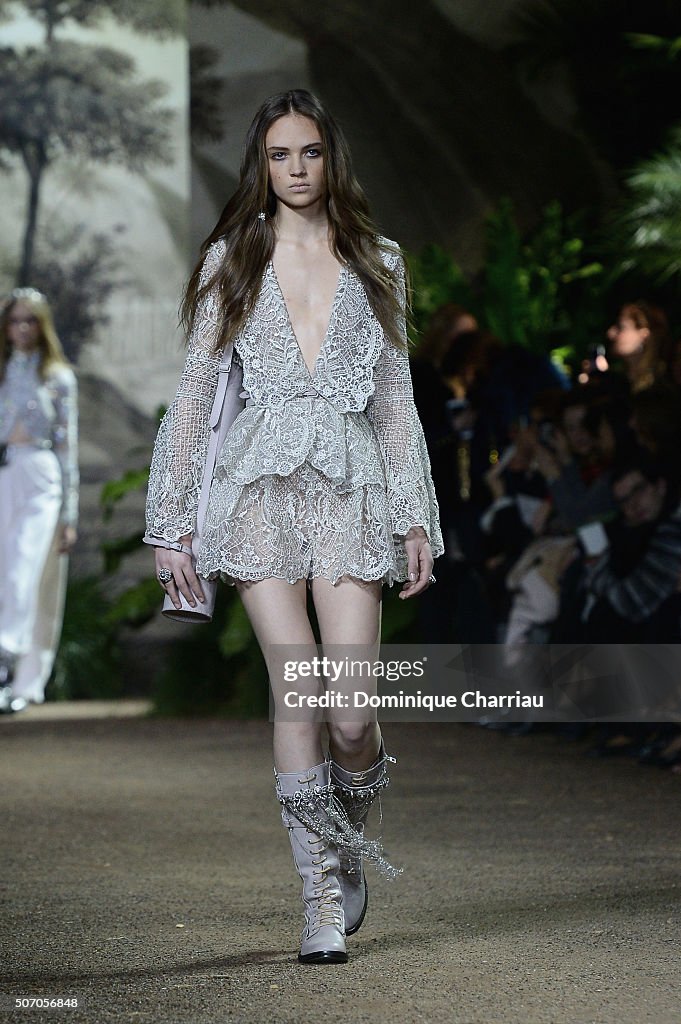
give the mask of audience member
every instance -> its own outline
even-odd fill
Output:
[[[681,481],[681,344],[674,350],[664,312],[644,301],[624,305],[608,335],[615,367],[608,366],[604,351],[594,362],[595,372],[573,390],[548,358],[508,344],[479,329],[469,312],[453,305],[437,311],[419,352],[423,387],[417,403],[430,432],[431,459],[449,540],[449,584],[446,594],[448,617],[438,639],[453,642],[504,641],[506,665],[517,665],[529,643],[550,641],[564,644],[681,643],[681,509],[678,504]],[[676,726],[630,727],[633,746],[648,763],[681,764],[681,735]]]
[[[653,461],[647,451],[641,449],[622,454],[612,472],[612,487],[619,514],[607,528],[609,547],[592,566],[587,567],[585,579],[586,599],[583,613],[585,642],[612,643],[681,643],[681,510],[676,489],[660,465]]]
[[[623,361],[632,393],[640,391],[665,378],[670,370],[673,358],[673,344],[666,315],[662,309],[643,300],[624,304],[620,310],[616,322],[607,330],[607,336],[612,346],[612,355]]]

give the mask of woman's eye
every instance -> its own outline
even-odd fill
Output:
[[[285,158],[286,154],[282,152],[272,152],[270,155],[272,160],[281,160]]]
[[[307,152],[307,155],[313,157],[317,157],[321,156],[321,150],[318,149],[313,147],[314,148],[310,148]]]

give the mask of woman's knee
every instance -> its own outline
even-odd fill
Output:
[[[329,722],[328,727],[330,742],[335,752],[350,756],[362,753],[371,744],[375,741],[377,730],[377,724],[375,720],[360,722]]]

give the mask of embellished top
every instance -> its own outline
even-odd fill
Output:
[[[53,449],[60,463],[63,489],[61,523],[75,526],[78,518],[78,494],[79,480],[77,442],[77,384],[75,375],[69,366],[61,364],[53,365],[44,381],[39,373],[40,353],[36,351],[26,353],[13,349],[8,360],[4,377],[0,384],[0,443],[6,444],[18,426],[26,443],[37,447]]]
[[[243,381],[249,400],[229,431],[216,467],[233,492],[267,475],[288,476],[305,464],[318,470],[338,494],[369,486],[381,488],[387,499],[389,531],[397,548],[404,548],[402,539],[412,526],[424,527],[436,558],[443,550],[438,511],[423,434],[413,401],[404,317],[399,325],[406,347],[401,351],[388,340],[369,303],[361,280],[346,264],[341,267],[326,334],[312,372],[307,367],[292,327],[285,302],[271,260],[266,267],[254,308],[234,340],[234,351],[243,368]],[[147,514],[147,535],[172,541],[194,532],[203,468],[208,444],[210,412],[217,385],[220,355],[213,352],[219,321],[219,294],[212,288],[199,305],[178,392],[160,428],[151,468]],[[397,245],[380,239],[384,263],[397,273],[404,306],[404,267]],[[224,242],[218,241],[207,251],[200,282],[209,282],[224,258]],[[396,558],[400,568],[389,574],[390,581],[406,577],[404,556]],[[256,567],[244,565],[245,578],[256,578]]]

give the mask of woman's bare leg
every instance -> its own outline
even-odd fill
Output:
[[[292,711],[283,704],[286,691],[319,693],[319,680],[303,676],[292,683],[286,680],[286,661],[312,660],[317,654],[317,647],[307,613],[306,580],[292,584],[272,578],[259,582],[239,585],[239,592],[268,666],[275,704],[274,743],[277,797],[281,805],[281,819],[287,828],[295,865],[303,884],[302,894],[306,923],[302,936],[299,960],[305,963],[347,963],[343,894],[338,876],[341,868],[338,850],[330,837],[335,834],[326,806],[331,767],[325,761],[321,745],[321,721],[316,713]]]
[[[284,661],[293,657],[311,659],[317,655],[317,649],[306,606],[306,580],[301,580],[292,585],[282,579],[270,578],[261,581],[236,584],[237,588],[268,667],[276,708],[283,713],[284,721],[277,713],[274,725],[274,760],[277,771],[285,773],[299,772],[322,762],[324,758],[321,742],[321,722],[314,720],[317,716],[282,708],[283,694],[289,690],[303,690],[300,681],[294,685],[284,680]],[[311,687],[311,692],[316,692],[316,687]]]
[[[379,653],[381,612],[381,583],[377,581],[364,582],[346,576],[334,585],[319,576],[312,580],[312,592],[319,625],[324,654],[330,657],[375,660]],[[379,752],[381,735],[374,710],[368,709],[361,713],[355,710],[344,718],[342,709],[330,708],[328,717],[329,745],[332,758],[349,771],[360,771],[369,767],[375,762]],[[364,677],[360,679],[343,674],[332,682],[332,688],[348,696],[352,703],[352,694],[357,689],[373,692],[372,681]]]

